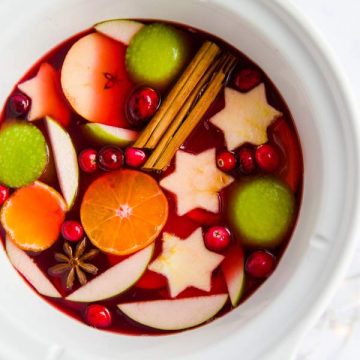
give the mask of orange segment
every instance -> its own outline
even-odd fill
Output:
[[[95,246],[105,252],[117,255],[125,255],[133,253],[147,246],[156,239],[166,222],[168,214],[168,204],[165,196],[155,180],[151,176],[135,170],[120,170],[103,175],[94,181],[87,190],[84,196],[80,212],[82,224],[89,238]]]
[[[52,188],[40,182],[35,183],[19,189],[12,195],[4,205],[1,212],[1,222],[6,232],[17,246],[24,250],[37,252],[49,248],[58,239],[63,221],[65,217],[66,205],[60,194]]]

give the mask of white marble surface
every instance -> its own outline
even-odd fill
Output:
[[[297,360],[360,360],[360,241],[358,247],[346,276],[332,301],[314,327],[305,337],[301,344]],[[359,19],[360,11],[360,0],[289,0],[298,6],[300,10],[304,12],[322,36],[333,49],[349,81],[356,99],[360,106],[360,23]]]

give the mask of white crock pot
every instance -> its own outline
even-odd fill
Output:
[[[41,360],[180,359],[218,359],[223,358],[249,360],[261,359],[290,360],[297,341],[315,318],[333,291],[349,259],[359,228],[356,221],[359,216],[359,130],[349,92],[331,56],[304,18],[285,0],[177,0],[0,0],[0,106],[21,75],[45,52],[61,41],[100,20],[117,17],[163,19],[185,23],[217,35],[241,50],[262,67],[272,79],[283,95],[293,114],[302,144],[305,168],[303,200],[299,220],[289,247],[272,277],[247,301],[229,314],[203,327],[171,336],[155,337],[132,337],[103,332],[87,327],[55,310],[33,292],[21,279],[6,259],[4,251],[0,250],[0,358],[8,360]]]

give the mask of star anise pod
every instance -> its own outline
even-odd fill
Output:
[[[94,275],[98,272],[98,268],[86,261],[93,259],[99,252],[97,249],[92,249],[86,252],[85,253],[86,245],[86,237],[80,242],[78,243],[74,251],[68,242],[64,242],[63,249],[64,253],[55,253],[55,258],[59,263],[49,268],[49,274],[53,276],[58,276],[66,274],[66,288],[71,289],[74,283],[76,277],[81,285],[85,285],[87,282],[86,272],[87,273]]]

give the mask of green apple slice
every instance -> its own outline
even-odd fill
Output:
[[[51,144],[52,152],[54,158],[57,176],[62,193],[69,210],[73,205],[78,191],[79,183],[79,171],[76,151],[70,136],[66,130],[54,120],[50,117],[46,117],[45,122]]]
[[[19,248],[7,237],[6,240],[6,251],[9,259],[12,264],[24,277],[39,293],[45,296],[56,298],[61,298],[61,295],[58,291],[50,281],[39,268],[35,263],[31,257],[24,251]]]
[[[154,244],[151,245],[115,265],[86,284],[71,294],[65,299],[78,302],[91,302],[98,301],[113,297],[123,292],[137,282],[145,271],[154,251]]]
[[[136,140],[138,136],[138,132],[131,130],[108,125],[101,124],[97,123],[89,123],[82,126],[83,132],[86,137],[91,141],[97,144],[104,145],[116,145],[120,147],[125,147],[131,144]]]
[[[227,286],[231,302],[234,307],[239,303],[243,292],[245,282],[244,269],[244,255],[243,251],[241,247],[237,245],[233,245],[227,252],[225,258],[222,263],[221,266]]]
[[[145,25],[137,21],[122,19],[114,19],[106,21],[98,23],[94,26],[95,30],[113,39],[123,43],[128,46],[134,35]]]
[[[143,325],[162,330],[179,330],[194,327],[209,320],[219,312],[225,304],[228,298],[228,294],[221,294],[217,295],[203,296],[198,297],[184,298],[172,300],[157,300],[136,302],[123,304],[119,304],[118,308],[131,319]]]

